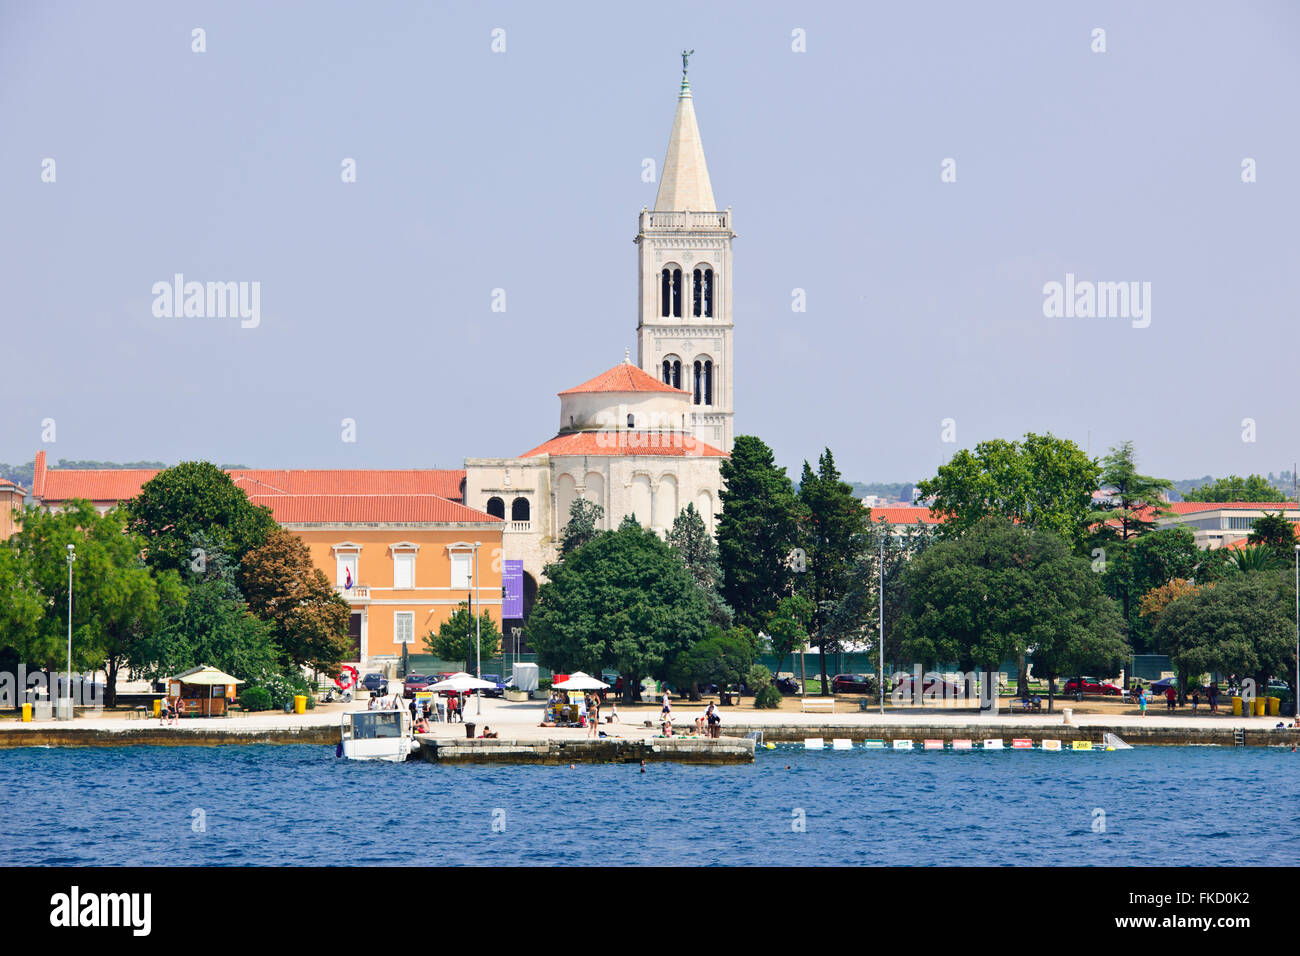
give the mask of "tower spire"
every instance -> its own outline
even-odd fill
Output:
[[[655,211],[717,211],[693,105],[693,99],[688,77],[688,60],[695,50],[682,50],[683,73],[678,103],[655,204]]]

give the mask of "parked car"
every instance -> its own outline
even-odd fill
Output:
[[[483,695],[489,697],[502,697],[508,685],[501,677],[501,675],[493,673],[482,673],[481,679],[496,684],[495,689],[489,690],[484,688]]]
[[[923,678],[921,693],[914,695],[913,687],[915,683],[914,676],[909,674],[900,678],[895,686],[895,693],[904,698],[922,697],[927,699],[931,698],[940,699],[959,699],[967,696],[967,689],[961,684],[947,681],[937,676],[928,676]],[[970,694],[976,694],[979,690],[973,687]]]
[[[409,698],[413,698],[416,692],[426,690],[430,684],[435,683],[435,677],[416,674],[408,674],[404,679],[403,696]]]
[[[831,686],[832,693],[853,693],[866,694],[874,690],[875,678],[871,676],[862,674],[842,674],[832,677]]]
[[[386,677],[382,673],[372,672],[365,675],[360,683],[361,689],[373,693],[377,693],[382,696],[387,696],[388,692],[388,682]]]
[[[1082,693],[1109,696],[1123,696],[1123,690],[1114,683],[1102,682],[1094,678],[1084,677],[1082,681]],[[1075,694],[1078,690],[1079,680],[1072,678],[1063,685],[1062,694],[1067,695]],[[1172,679],[1156,683],[1164,685],[1159,688],[1160,693],[1168,686],[1168,681]],[[1152,688],[1157,686],[1153,683]]]
[[[778,675],[774,682],[777,689],[782,695],[798,695],[802,691],[798,680],[791,676],[782,676]]]

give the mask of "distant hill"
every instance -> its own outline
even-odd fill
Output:
[[[878,496],[889,501],[905,501],[910,503],[913,499],[914,487],[912,483],[870,483],[852,482],[853,494],[860,498],[871,495]]]

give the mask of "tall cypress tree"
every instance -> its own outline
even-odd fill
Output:
[[[842,635],[829,625],[835,620],[834,610],[853,589],[853,569],[860,562],[866,547],[871,514],[853,493],[852,486],[842,480],[829,448],[819,456],[816,472],[804,461],[798,497],[802,505],[799,526],[799,542],[806,555],[806,572],[796,578],[795,589],[809,598],[814,605],[813,634],[821,656],[822,694],[828,694],[827,653],[836,647]]]
[[[734,611],[736,623],[756,632],[762,628],[782,597],[791,593],[790,555],[797,542],[799,503],[785,469],[776,467],[771,449],[757,436],[737,436],[729,458],[722,461],[720,468],[725,487],[720,494],[722,508],[717,531],[719,555],[723,576],[721,595]]]

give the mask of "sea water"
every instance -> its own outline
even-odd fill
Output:
[[[754,765],[719,767],[667,764],[558,766],[445,766],[340,760],[330,746],[249,746],[0,750],[0,788],[6,807],[0,827],[0,863],[24,865],[419,865],[708,864],[1077,865],[1104,864],[1297,864],[1300,860],[1299,756],[1288,748],[1142,747],[1120,752],[982,752],[804,751],[800,745],[758,751]]]

